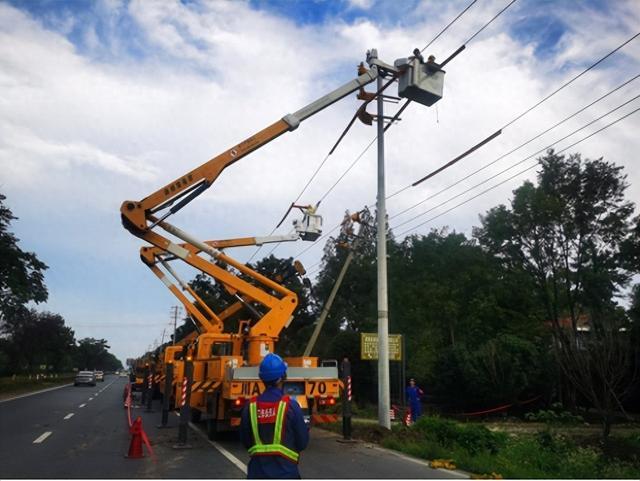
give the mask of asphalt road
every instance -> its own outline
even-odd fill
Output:
[[[191,424],[188,433],[189,449],[175,449],[179,417],[170,414],[168,429],[159,429],[160,402],[154,401],[154,412],[147,412],[141,405],[132,407],[132,418],[140,416],[154,452],[151,457],[146,450],[144,459],[126,459],[130,440],[126,411],[123,407],[122,394],[127,378],[106,375],[104,383],[98,383],[96,387],[80,387],[68,386],[33,395],[0,402],[0,479],[31,478],[95,479],[114,478],[118,479],[153,478],[191,479],[244,478],[249,458],[234,433],[211,443],[198,426]],[[319,429],[313,429],[310,447],[302,454],[300,470],[304,478],[351,478],[355,479],[408,478],[463,478],[461,474],[428,468],[425,462],[404,456],[364,443],[341,444],[339,436]]]

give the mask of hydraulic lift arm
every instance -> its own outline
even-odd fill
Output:
[[[168,216],[178,211],[209,187],[226,167],[289,130],[293,130],[304,120],[376,79],[379,71],[374,67],[336,90],[292,114],[287,116],[162,188],[140,201],[125,201],[120,209],[124,227],[136,236],[143,239],[161,250],[169,253],[220,282],[244,299],[254,301],[265,307],[267,312],[251,328],[249,333],[250,357],[254,361],[260,358],[258,353],[273,349],[273,345],[283,327],[289,324],[297,304],[297,296],[291,291],[228,256],[215,247],[199,240],[166,221]],[[156,226],[181,240],[186,244],[179,245],[152,229]],[[224,324],[214,315],[208,326],[216,332],[221,332]],[[260,288],[229,271],[229,267],[252,279]],[[161,273],[155,271],[154,262],[146,264],[162,279]],[[210,261],[201,256],[200,252],[212,256]],[[205,317],[192,313],[199,321]],[[182,294],[177,288],[174,293],[178,296]],[[307,213],[307,221],[314,213]]]
[[[193,170],[176,179],[140,201],[126,201],[122,203],[121,212],[123,225],[135,235],[146,240],[145,234],[168,217],[179,210],[209,187],[217,178],[225,168],[288,131],[295,130],[301,122],[376,79],[378,75],[378,68],[372,68],[353,80],[299,110],[293,114],[289,114],[271,125]],[[168,209],[159,219],[153,214]]]

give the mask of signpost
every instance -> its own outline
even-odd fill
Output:
[[[378,333],[361,333],[361,360],[378,360]],[[403,361],[403,356],[402,344],[403,342],[401,334],[392,335],[391,333],[388,337],[389,351],[389,360],[398,361]]]
[[[406,386],[405,371],[405,351],[403,334],[392,334],[388,336],[388,355],[389,361],[401,361],[400,372],[399,401],[405,406],[405,390]],[[378,360],[378,333],[361,333],[361,360]]]

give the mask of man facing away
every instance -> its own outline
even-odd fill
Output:
[[[300,474],[298,470],[299,453],[308,446],[309,436],[302,410],[296,400],[284,395],[282,388],[283,382],[286,377],[287,365],[278,355],[269,352],[259,366],[259,376],[267,388],[261,395],[251,400],[243,409],[240,430],[241,439],[251,457],[248,467],[247,479],[300,479]]]

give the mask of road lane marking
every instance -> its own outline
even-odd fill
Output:
[[[33,441],[33,444],[37,444],[41,443],[53,433],[51,432],[46,432]]]
[[[246,475],[247,473],[247,466],[229,451],[219,444],[213,441],[209,440],[207,436],[194,425],[193,423],[189,422],[189,426],[201,437],[215,448],[226,458],[235,466]]]
[[[59,389],[70,386],[72,386],[72,383],[68,384],[66,384],[59,386],[54,387],[25,394],[1,400],[0,399],[0,403],[2,403],[15,400],[22,398],[39,394]]]
[[[70,413],[68,414],[62,419],[67,420],[74,416],[74,413]]]
[[[88,400],[89,401],[91,401],[95,398],[92,397],[91,396]]]
[[[86,404],[84,403],[80,405],[79,404],[79,408],[82,408],[86,406]]]

